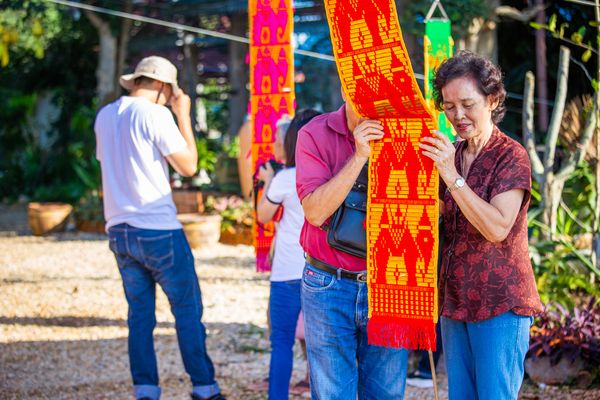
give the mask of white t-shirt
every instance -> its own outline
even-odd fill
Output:
[[[294,167],[284,169],[278,172],[271,181],[266,194],[267,198],[271,203],[278,204],[282,204],[284,209],[282,218],[279,223],[275,238],[275,250],[270,280],[273,281],[284,281],[301,279],[305,263],[304,253],[299,241],[300,234],[304,221],[304,215],[302,207],[296,191],[296,169]]]
[[[154,103],[143,97],[124,96],[114,102],[103,107],[96,117],[95,126],[97,148],[96,155],[101,164],[106,229],[117,224],[126,223],[139,228],[163,230],[178,229],[182,226],[176,218],[176,210],[172,198],[166,156],[182,150],[186,147],[186,143],[177,126],[171,113],[166,107]]]

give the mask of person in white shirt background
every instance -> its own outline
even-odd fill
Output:
[[[277,131],[274,147],[276,158],[285,161],[285,168],[275,173],[270,163],[266,163],[258,170],[258,179],[265,183],[265,188],[257,206],[257,222],[264,224],[272,220],[280,206],[283,206],[283,214],[276,230],[274,253],[271,269],[270,287],[269,313],[271,324],[271,355],[269,371],[269,400],[287,400],[293,365],[293,347],[295,340],[296,326],[301,309],[300,300],[301,279],[305,263],[303,250],[299,242],[300,233],[304,222],[304,214],[296,190],[295,150],[298,133],[303,126],[320,113],[314,110],[299,110],[285,131],[281,129],[282,125]]]
[[[182,176],[192,176],[196,173],[198,157],[190,117],[191,99],[177,86],[177,68],[163,57],[151,56],[140,61],[133,74],[123,75],[119,83],[131,93],[103,107],[96,116],[95,129],[97,146],[96,155],[101,164],[104,209],[110,249],[114,253],[122,279],[125,295],[128,302],[128,351],[135,398],[139,400],[158,400],[161,394],[152,333],[156,325],[155,308],[155,293],[157,282],[168,297],[175,320],[176,331],[184,366],[192,381],[192,400],[225,400],[216,381],[213,364],[207,353],[205,344],[206,332],[201,320],[203,310],[200,289],[194,266],[194,258],[176,215],[169,182],[168,163]],[[170,105],[177,119],[177,123],[166,105]]]

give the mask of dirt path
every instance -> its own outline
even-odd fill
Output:
[[[123,295],[120,277],[104,236],[70,233],[41,238],[23,235],[25,227],[5,222],[0,209],[0,399],[131,399],[130,379],[127,352],[126,302]],[[269,283],[266,275],[257,275],[253,269],[253,248],[246,246],[217,245],[209,249],[194,252],[205,308],[203,319],[209,332],[207,345],[216,367],[218,379],[228,398],[241,400],[266,399],[266,393],[248,390],[248,386],[268,375],[269,345],[266,335],[266,311]],[[173,321],[166,298],[159,289],[157,299],[157,327],[155,331],[155,345],[158,356],[163,399],[188,399],[190,385],[179,356]],[[592,399],[593,393],[544,392],[540,395],[530,388],[524,398]],[[434,399],[432,390],[407,388],[406,399]],[[305,375],[305,363],[297,345],[293,383]],[[447,399],[445,376],[441,373],[441,399]]]

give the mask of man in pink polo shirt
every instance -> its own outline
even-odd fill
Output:
[[[310,382],[313,399],[341,400],[354,399],[403,399],[407,364],[407,350],[369,345],[367,338],[368,304],[365,260],[335,249],[327,244],[327,233],[322,227],[345,199],[369,158],[371,152],[369,142],[383,138],[383,129],[381,123],[375,120],[361,120],[348,102],[337,111],[317,116],[299,132],[296,151],[296,187],[306,217],[300,238],[301,245],[306,253],[306,264],[303,275],[301,293],[305,324],[305,332],[310,370]]]

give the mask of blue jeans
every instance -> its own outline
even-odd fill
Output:
[[[312,399],[333,400],[346,400],[358,398],[362,400],[399,400],[403,398],[406,378],[408,355],[407,350],[381,347],[368,344],[367,334],[368,308],[366,283],[354,281],[324,272],[306,264],[304,271],[302,285],[302,307],[304,318]]]
[[[193,392],[205,398],[219,393],[219,387],[215,380],[213,365],[207,353],[205,344],[206,332],[201,320],[203,310],[200,289],[194,267],[194,260],[183,230],[149,230],[136,228],[126,224],[120,224],[109,228],[109,247],[115,255],[123,283],[125,295],[129,305],[128,318],[129,334],[128,338],[129,360],[136,398],[147,397],[159,400],[160,392],[157,364],[153,341],[153,331],[156,325],[155,308],[155,285],[159,284],[168,298],[174,318],[178,341],[185,368],[191,379],[193,386]]]
[[[300,280],[290,280],[292,281],[275,282],[271,282],[270,301],[270,306],[269,310],[271,323],[271,333],[270,337],[271,345],[271,355],[269,371],[269,400],[287,400],[293,365],[293,348],[295,340],[295,333],[299,312],[300,314]]]
[[[529,331],[533,318],[525,316],[519,316],[510,311],[493,318],[478,322],[463,322],[441,317],[442,332],[444,347],[444,355],[447,369],[450,400],[474,400],[478,399],[493,400],[517,399],[519,390],[523,380],[524,372],[524,361],[529,345]]]

